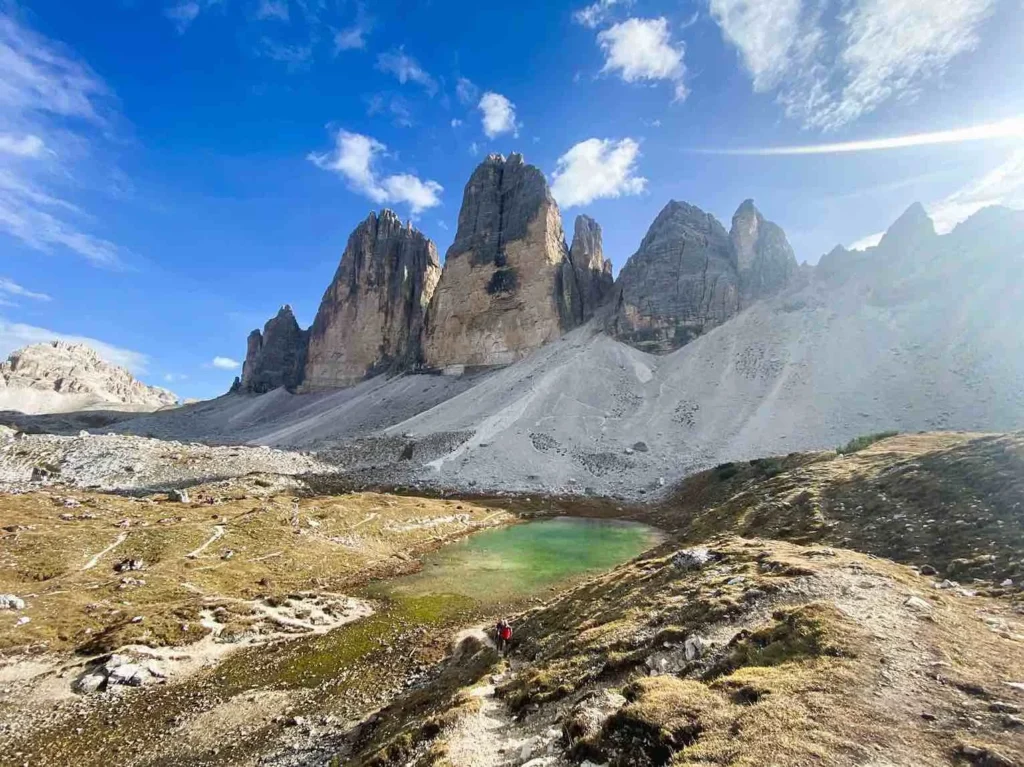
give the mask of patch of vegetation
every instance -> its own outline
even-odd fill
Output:
[[[887,431],[864,435],[852,439],[843,446],[837,448],[836,452],[841,455],[845,455],[858,452],[882,440],[896,436],[900,433],[896,431]]]

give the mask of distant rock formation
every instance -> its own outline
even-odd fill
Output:
[[[508,365],[575,326],[582,315],[578,286],[568,281],[574,270],[565,241],[560,214],[541,170],[526,164],[520,154],[492,155],[477,167],[466,186],[455,239],[447,253],[442,275],[430,306],[423,354],[428,368],[456,372],[466,368]]]
[[[750,199],[740,206],[733,218],[732,231],[728,233],[715,217],[688,203],[670,201],[649,229],[637,252],[626,262],[615,288],[615,309],[608,326],[612,335],[645,351],[663,354],[677,349],[713,327],[729,319],[749,303],[774,294],[789,284],[798,270],[795,255],[780,227],[764,219]]]
[[[579,297],[578,321],[585,322],[592,317],[596,308],[610,295],[614,281],[611,262],[604,259],[601,227],[597,222],[584,214],[576,217],[572,244],[569,250],[569,256]]]
[[[798,268],[794,252],[781,228],[772,222],[765,220],[754,204],[753,200],[749,199],[743,202],[733,216],[730,237],[734,251],[740,280],[741,295],[744,305],[761,298],[773,295],[790,283]]]
[[[290,306],[284,304],[275,317],[267,322],[262,333],[258,330],[253,330],[247,340],[247,350],[241,378],[241,388],[252,393],[264,393],[283,386],[293,390],[301,382],[306,354],[307,334],[300,328]]]
[[[434,243],[409,224],[404,225],[394,212],[385,209],[380,215],[371,213],[350,236],[337,271],[323,298],[309,335],[303,382],[303,390],[345,387],[377,373],[413,368],[420,362],[422,335],[426,311],[442,272]]]
[[[178,404],[178,397],[168,390],[147,385],[139,381],[127,369],[107,363],[90,346],[57,341],[27,346],[14,352],[0,366],[0,409],[15,410],[29,414],[69,412],[90,409],[109,409],[154,410]]]

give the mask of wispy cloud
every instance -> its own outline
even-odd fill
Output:
[[[516,121],[515,105],[504,95],[493,92],[485,92],[477,104],[482,116],[482,124],[485,135],[492,139],[506,133],[511,133],[518,138],[518,125]]]
[[[567,208],[587,204],[597,199],[640,194],[646,189],[647,179],[638,175],[636,165],[639,155],[639,145],[635,140],[628,138],[617,140],[591,138],[575,145],[557,160],[556,171],[552,175],[552,194],[560,206]]]
[[[377,66],[381,71],[393,74],[402,85],[411,82],[422,86],[427,93],[432,96],[436,93],[438,88],[437,83],[431,75],[423,69],[416,59],[406,54],[401,47],[392,51],[378,54]]]
[[[367,197],[377,204],[392,203],[407,203],[414,215],[440,204],[443,187],[431,179],[425,181],[410,173],[403,173],[381,176],[375,167],[379,158],[387,156],[387,146],[369,136],[340,130],[335,134],[335,147],[331,152],[309,154],[308,159],[319,168],[336,173],[346,180],[352,190]]]
[[[372,31],[376,21],[366,14],[364,6],[360,4],[357,8],[356,21],[349,26],[334,32],[334,39],[335,53],[350,50],[364,50],[367,44],[366,38]]]
[[[173,5],[166,7],[163,14],[173,23],[179,34],[184,34],[199,15],[201,10],[199,3],[195,0],[184,0]]]
[[[48,329],[20,323],[8,322],[5,318],[0,318],[0,358],[4,358],[14,351],[28,345],[55,341],[59,340],[77,344],[84,344],[95,350],[100,357],[109,363],[126,368],[134,374],[139,375],[146,372],[149,360],[145,354],[113,345],[93,338],[64,333]]]
[[[0,277],[0,294],[8,296],[13,296],[38,301],[50,302],[53,299],[47,294],[29,290],[14,281],[4,277]]]
[[[0,57],[5,75],[0,83],[0,229],[35,250],[48,251],[60,246],[77,253],[100,267],[120,266],[119,248],[112,242],[82,230],[82,222],[88,218],[57,189],[73,179],[77,184],[84,174],[72,164],[92,150],[94,142],[103,140],[114,122],[108,87],[82,62],[66,49],[20,24],[13,16],[0,13]]]
[[[599,26],[607,20],[616,6],[625,8],[633,5],[634,0],[597,0],[597,1],[574,12],[573,20],[577,23],[592,29]]]
[[[475,103],[479,95],[479,89],[472,81],[465,77],[458,77],[456,84],[456,95],[461,104],[468,105]]]
[[[942,233],[952,230],[955,226],[984,207],[998,205],[1024,210],[1024,149],[1018,149],[1011,153],[1002,163],[943,199],[927,207],[938,231]]]
[[[617,73],[626,82],[658,81],[663,80],[674,83],[674,100],[684,100],[688,94],[685,78],[684,47],[682,43],[673,42],[666,18],[643,19],[631,18],[597,34],[597,41],[605,56],[605,63],[602,72]]]
[[[255,13],[257,19],[262,20],[273,20],[285,22],[289,20],[290,16],[287,0],[260,0]]]
[[[781,0],[754,2],[747,0],[710,0],[710,14],[721,28],[725,39],[736,47],[757,92],[774,92],[787,115],[811,128],[835,129],[871,112],[890,99],[914,97],[926,80],[942,73],[956,57],[972,50],[979,44],[979,28],[998,0]]]
[[[698,153],[711,154],[764,156],[813,155],[888,150],[916,147],[1015,138],[1024,138],[1024,117],[1017,117],[996,122],[956,129],[937,131],[874,139],[859,140],[835,143],[824,143],[771,147],[729,148],[707,148],[690,150]]]
[[[263,37],[257,52],[263,57],[286,64],[290,70],[297,70],[304,69],[311,64],[313,57],[313,43],[302,45],[280,43],[268,37]]]

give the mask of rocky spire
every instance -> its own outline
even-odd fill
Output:
[[[258,329],[251,332],[247,340],[247,350],[240,383],[241,390],[255,393],[263,393],[282,387],[293,389],[301,383],[306,350],[306,335],[300,328],[290,306],[284,304],[275,317],[267,322],[262,333]]]
[[[574,234],[569,254],[579,297],[579,320],[586,321],[592,317],[596,308],[610,294],[613,282],[611,267],[611,262],[604,260],[601,228],[596,221],[586,215],[578,215],[575,221]]]
[[[376,373],[411,368],[419,363],[425,314],[441,272],[435,245],[409,223],[405,226],[394,212],[385,209],[380,214],[372,213],[351,234],[334,278],[324,295],[310,331],[303,386],[307,390],[348,386]]]
[[[465,188],[455,240],[446,255],[443,273],[431,304],[424,349],[427,367],[455,371],[470,367],[507,365],[555,338],[577,323],[577,289],[567,278],[571,272],[560,214],[541,170],[524,162],[522,155],[512,154],[507,158],[491,154],[475,170]]]
[[[776,293],[790,283],[798,268],[795,254],[782,229],[774,223],[763,218],[751,199],[747,199],[739,207],[733,217],[730,235],[737,270],[739,275],[741,295],[745,304]]]
[[[615,289],[615,312],[609,323],[609,331],[618,338],[646,351],[663,353],[676,349],[736,313],[740,307],[739,281],[730,237],[718,220],[696,207],[682,202],[670,201],[651,225],[638,250],[627,262],[620,273]]]
[[[879,249],[904,251],[921,247],[930,243],[937,237],[933,223],[924,208],[919,202],[915,202],[889,227],[879,244]]]

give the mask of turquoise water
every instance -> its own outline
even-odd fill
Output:
[[[605,571],[632,558],[659,541],[658,530],[641,524],[628,522],[561,517],[484,531],[442,548],[426,557],[420,572],[380,584],[388,593],[412,596],[449,594],[467,597],[482,603],[492,603],[541,594],[580,576]]]

